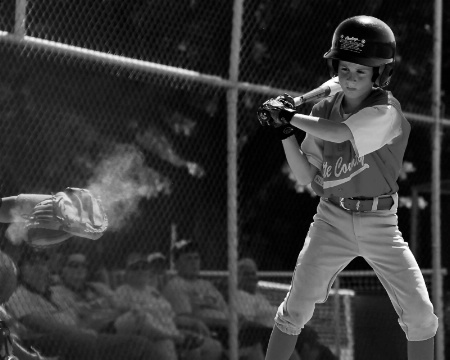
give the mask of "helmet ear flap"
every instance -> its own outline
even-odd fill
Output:
[[[385,65],[381,65],[380,67],[374,67],[373,69],[372,82],[377,86],[379,86],[379,83],[376,81],[379,80],[380,74],[381,73],[383,72]]]
[[[330,58],[328,60],[327,58],[327,63],[330,76],[332,78],[336,76],[337,76],[338,72],[339,60]]]
[[[395,62],[395,61],[390,63],[382,65],[378,68],[376,68],[377,70],[377,75],[379,76],[375,77],[375,67],[374,70],[374,75],[372,79],[373,82],[374,80],[375,85],[379,87],[384,87],[388,85],[392,76],[394,70]]]

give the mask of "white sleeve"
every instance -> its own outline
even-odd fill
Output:
[[[306,135],[301,145],[301,149],[307,158],[308,162],[316,167],[320,170],[322,170],[323,158],[323,140],[316,137],[306,132]]]
[[[347,125],[352,133],[353,137],[351,141],[357,156],[361,157],[377,150],[389,143],[401,133],[401,116],[393,105],[378,105],[380,106],[367,107],[352,115],[343,123]]]

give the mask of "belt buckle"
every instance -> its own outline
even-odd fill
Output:
[[[348,211],[351,211],[351,209],[346,208],[344,204],[344,202],[345,198],[340,197],[339,199],[339,203],[342,208]]]

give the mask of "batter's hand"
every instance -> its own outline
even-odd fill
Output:
[[[274,128],[276,136],[281,140],[283,140],[295,134],[299,130],[290,124],[292,117],[296,114],[294,100],[290,95],[284,94],[274,99],[270,99],[265,102],[258,108],[257,115],[259,121],[262,126],[270,126]]]

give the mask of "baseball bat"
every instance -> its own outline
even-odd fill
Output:
[[[327,81],[317,88],[306,93],[293,99],[294,100],[295,108],[305,103],[310,102],[333,95],[342,90],[337,77],[333,77],[333,78]],[[269,111],[264,109],[259,108],[257,114],[258,119],[262,126],[266,126],[270,124],[270,120],[271,116]]]
[[[342,89],[340,85],[337,77],[333,77],[333,78],[327,81],[320,86],[315,89],[308,92],[298,97],[294,98],[295,105],[296,107],[308,102],[314,101],[322,98],[334,95]]]

